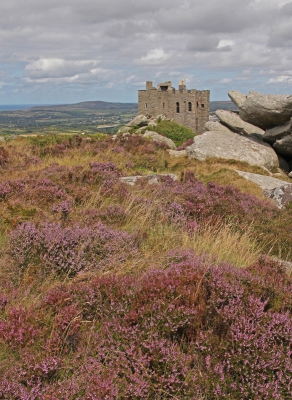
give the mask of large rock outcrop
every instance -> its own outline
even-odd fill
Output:
[[[273,147],[277,153],[279,153],[283,155],[290,156],[291,158],[292,154],[292,135],[288,135],[290,136],[285,136],[285,137],[281,139],[276,141],[273,145]]]
[[[143,135],[144,138],[150,138],[154,141],[161,143],[163,143],[169,148],[175,150],[176,148],[176,146],[174,142],[170,139],[162,135],[157,133],[158,132],[150,131],[146,130],[144,134]]]
[[[265,132],[260,128],[242,120],[237,113],[227,110],[217,110],[215,113],[216,115],[219,119],[221,123],[225,125],[233,131],[240,134],[247,135],[251,135],[255,134],[263,136]]]
[[[231,130],[227,127],[218,121],[209,121],[205,123],[205,127],[206,131],[216,131],[226,133],[231,132]]]
[[[240,118],[247,122],[263,129],[269,129],[287,123],[292,116],[292,95],[274,95],[272,94],[266,95],[256,92],[251,92],[247,95],[244,95],[239,92],[231,90],[228,94],[232,101],[236,104],[239,109],[239,114]]]
[[[263,136],[264,140],[271,143],[275,143],[275,141],[279,140],[288,135],[292,135],[292,117],[286,124],[282,125],[266,130]]]
[[[270,170],[279,167],[279,163],[277,155],[270,145],[257,139],[244,136],[234,133],[225,133],[213,131],[209,131],[194,138],[194,143],[186,148],[186,151],[189,158],[193,158],[202,161],[213,157],[227,159],[233,159],[249,163],[249,164],[264,167]]]
[[[127,124],[127,127],[140,126],[147,126],[149,121],[149,118],[147,116],[143,115],[139,115],[137,116]]]
[[[279,166],[280,169],[287,174],[289,174],[290,170],[290,168],[288,163],[282,156],[278,154]]]
[[[286,124],[274,127],[274,128],[266,130],[265,134],[263,135],[263,139],[268,142],[272,144],[276,152],[284,156],[288,156],[288,159],[291,159],[292,155],[292,117]]]
[[[237,171],[239,175],[248,180],[258,185],[262,190],[264,195],[268,198],[272,199],[276,203],[277,207],[281,209],[285,207],[285,205],[292,201],[292,184],[269,176],[265,176],[241,171]]]
[[[139,127],[152,126],[152,127],[156,126],[158,121],[167,120],[171,120],[171,119],[162,114],[155,117],[146,116],[141,114],[139,115],[138,115],[132,120],[127,124],[127,127],[133,127],[137,126]]]

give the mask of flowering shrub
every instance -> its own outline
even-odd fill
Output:
[[[217,218],[225,220],[232,220],[239,225],[244,226],[257,219],[262,220],[262,218],[269,220],[278,210],[268,202],[260,200],[255,197],[241,192],[236,188],[232,186],[223,186],[212,182],[206,185],[196,179],[192,172],[188,172],[182,175],[182,182],[175,182],[171,180],[167,180],[158,187],[148,189],[156,192],[156,196],[169,201],[179,203],[188,219],[193,219],[200,221]]]
[[[44,180],[37,181],[31,180],[29,183],[28,181],[29,187],[28,191],[30,192],[34,191],[39,199],[42,199],[46,201],[46,202],[50,202],[56,199],[59,199],[66,198],[66,193],[64,189],[49,179],[42,179]]]
[[[187,222],[187,216],[184,209],[183,205],[177,202],[173,202],[168,205],[166,210],[166,214],[168,217],[170,222],[175,223],[173,224],[184,226]]]
[[[12,189],[12,188],[9,182],[2,182],[4,183],[0,183],[0,198],[2,199],[6,199],[7,195],[11,193]]]
[[[292,388],[292,366],[291,353],[292,339],[291,294],[287,294],[291,287],[291,283],[285,285],[285,274],[270,267],[262,264],[264,271],[259,271],[259,265],[247,271],[235,271],[227,266],[222,266],[212,270],[208,284],[211,295],[209,300],[208,321],[208,330],[200,333],[200,337],[197,343],[199,351],[205,356],[206,380],[203,384],[210,387],[210,392],[215,396],[247,399],[254,398],[255,394],[262,399],[277,399],[288,398]],[[279,296],[282,297],[282,305],[286,302],[281,294],[281,289],[285,292],[290,305],[289,311],[282,307],[278,312],[273,310],[273,304],[276,298],[279,302]],[[278,280],[277,289],[273,286],[273,291],[269,290],[272,285],[272,279],[266,274],[270,272]],[[257,295],[250,293],[250,285],[257,286]],[[263,277],[255,275],[260,273]]]
[[[261,244],[268,238],[270,243],[277,243],[289,255],[292,237],[292,207],[280,211],[270,204],[243,193],[231,186],[221,186],[215,183],[204,184],[198,181],[192,172],[184,172],[179,183],[166,178],[151,186],[145,178],[131,188],[118,180],[127,169],[129,174],[145,174],[145,169],[165,171],[169,159],[167,153],[156,143],[137,136],[119,137],[114,142],[110,136],[103,140],[63,137],[35,139],[27,157],[23,154],[14,172],[15,161],[20,153],[11,152],[8,168],[1,169],[0,198],[0,262],[1,266],[0,283],[0,398],[11,400],[37,399],[215,399],[287,399],[291,398],[292,366],[292,281],[280,265],[264,257],[249,268],[238,269],[231,265],[211,263],[208,254],[200,259],[192,249],[181,249],[201,238],[205,225],[230,226],[230,235],[252,230]],[[51,154],[56,159],[59,153],[62,164],[70,157],[70,165],[51,164],[45,168]],[[42,165],[32,154],[49,156]],[[22,166],[33,164],[26,176]],[[211,243],[204,237],[207,254]]]
[[[62,156],[71,149],[79,148],[85,144],[84,140],[81,136],[77,135],[70,135],[66,137],[58,135],[46,135],[42,137],[38,136],[39,137],[31,137],[29,141],[33,144],[32,151],[35,155],[40,157],[51,156]]]
[[[59,224],[51,223],[46,223],[42,224],[38,227],[29,222],[25,222],[9,234],[11,250],[11,255],[20,268],[24,268],[31,264],[37,265],[41,268],[48,272],[60,272],[73,275],[82,270],[92,268],[98,268],[106,263],[115,262],[123,262],[131,252],[133,245],[131,237],[126,233],[112,230],[99,223],[89,228],[84,228],[77,226],[63,228]],[[127,253],[122,251],[126,248]]]
[[[13,349],[19,346],[26,346],[34,343],[34,338],[41,331],[40,327],[37,327],[34,318],[36,317],[36,313],[32,310],[20,309],[13,308],[6,314],[7,320],[5,321],[0,321],[0,339],[10,346],[9,347]]]
[[[7,199],[7,197],[19,198],[23,200],[27,199],[31,201],[34,199],[44,203],[50,203],[56,200],[61,199],[66,199],[67,195],[65,189],[59,185],[55,184],[52,180],[48,179],[41,179],[41,180],[26,178],[27,179],[19,180],[2,182],[0,185],[0,199]]]
[[[189,139],[178,147],[177,148],[176,150],[180,151],[181,150],[185,150],[186,148],[187,147],[193,144],[194,143],[194,139],[192,138],[190,139]]]
[[[198,259],[191,250],[179,251],[169,254],[168,268],[163,270],[151,270],[140,277],[132,276],[105,276],[69,284],[57,285],[44,295],[40,305],[28,310],[7,309],[0,325],[0,342],[18,354],[14,364],[0,377],[0,397],[5,398],[45,398],[52,395],[54,399],[79,398],[137,398],[145,399],[166,398],[251,399],[288,399],[291,393],[292,299],[291,282],[282,269],[266,260],[245,270],[239,270],[227,265],[210,265],[203,259]],[[45,352],[36,356],[33,350],[36,345],[45,347]]]
[[[29,156],[25,158],[25,162],[26,166],[33,165],[38,165],[42,164],[42,160],[38,157],[34,156]]]
[[[20,195],[24,192],[25,188],[25,180],[20,180],[12,181],[8,180],[0,183],[0,199],[2,200],[6,200],[6,199],[14,194]]]
[[[9,154],[7,150],[3,147],[0,147],[0,165],[1,167],[5,167],[8,163],[9,159]]]
[[[102,221],[107,224],[112,224],[125,222],[128,215],[128,214],[125,209],[125,208],[119,205],[109,205],[109,206],[99,212],[99,216]]]
[[[70,201],[66,200],[67,201],[63,201],[53,207],[53,211],[57,213],[60,213],[63,219],[67,219],[66,218],[72,209],[72,205]]]
[[[117,168],[115,164],[112,162],[105,163],[97,162],[91,162],[90,164],[91,170],[97,173],[114,173],[115,176],[121,176],[120,172]]]

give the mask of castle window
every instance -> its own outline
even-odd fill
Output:
[[[165,107],[165,103],[163,103],[163,110]]]
[[[188,102],[188,111],[192,111],[192,103],[190,102]]]
[[[180,113],[180,107],[179,102],[176,102],[176,112],[179,113]]]
[[[204,104],[201,104],[201,108],[204,108]]]
[[[145,110],[147,110],[147,103],[145,103]]]
[[[199,106],[199,101],[197,101],[196,103],[197,105],[197,109]]]
[[[160,86],[161,91],[167,91],[168,87],[169,86]]]

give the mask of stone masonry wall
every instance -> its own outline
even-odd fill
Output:
[[[210,90],[199,91],[195,89],[187,90],[184,84],[179,85],[179,89],[177,90],[172,87],[171,82],[160,83],[157,88],[153,87],[152,82],[146,82],[146,90],[138,90],[138,113],[143,115],[152,116],[156,116],[162,114],[169,118],[171,118],[175,121],[190,128],[195,132],[199,134],[205,132],[204,125],[209,119],[209,104]]]

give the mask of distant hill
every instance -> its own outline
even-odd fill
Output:
[[[138,103],[128,103],[97,101],[87,101],[73,104],[47,105],[40,105],[20,110],[6,110],[0,111],[0,134],[23,134],[60,132],[67,133],[80,133],[84,132],[91,133],[99,132],[108,133],[113,133],[126,124],[138,114]],[[217,109],[233,110],[237,112],[237,107],[230,101],[216,101],[210,102],[210,115],[214,114]]]
[[[54,131],[72,134],[85,132],[90,133],[100,132],[107,133],[112,133],[118,130],[118,128],[125,125],[136,116],[138,109],[137,103],[125,103],[98,101],[89,101],[72,104],[48,105],[43,105],[33,106],[27,109],[11,111],[0,111],[0,134],[15,134],[50,133]]]
[[[238,111],[238,109],[236,105],[231,101],[211,101],[210,104],[210,113],[214,113],[216,110],[221,109],[225,110]]]
[[[38,106],[34,106],[28,109],[31,111],[60,111],[65,109],[68,110],[81,109],[96,110],[119,109],[133,109],[138,108],[138,103],[120,103],[116,102],[94,101],[87,101],[85,102],[81,102],[73,104],[50,105]],[[223,109],[237,111],[237,106],[231,101],[210,101],[210,112],[214,112],[218,109]]]
[[[35,106],[30,108],[29,110],[34,111],[59,111],[65,108],[68,110],[69,109],[88,109],[92,110],[109,109],[130,109],[137,108],[139,104],[135,103],[118,103],[114,102],[96,101],[85,101],[87,102],[83,102],[72,104],[55,105],[47,106]]]

